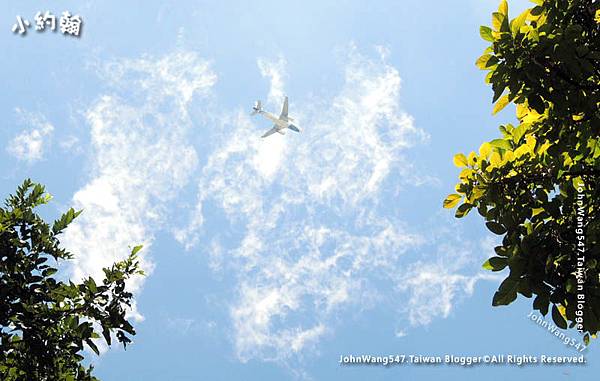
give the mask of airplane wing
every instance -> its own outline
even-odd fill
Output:
[[[271,129],[261,136],[261,138],[264,138],[269,136],[277,132],[278,130],[277,126],[275,124]]]
[[[284,100],[284,103],[281,114],[279,119],[287,121],[288,119],[288,97],[286,96]]]

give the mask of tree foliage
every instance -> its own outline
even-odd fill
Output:
[[[50,226],[35,212],[35,208],[48,202],[51,198],[45,191],[44,187],[27,180],[6,200],[5,208],[0,208],[0,378],[5,381],[28,380],[52,381],[57,380],[97,380],[91,374],[93,367],[82,365],[84,345],[99,354],[95,340],[102,336],[109,346],[113,336],[125,346],[132,341],[130,336],[135,334],[135,330],[126,318],[126,310],[131,305],[132,294],[126,290],[125,281],[136,274],[143,274],[136,256],[141,246],[135,247],[128,258],[104,269],[105,278],[100,285],[91,277],[78,284],[57,278],[59,263],[74,257],[61,247],[57,236],[81,213],[70,209]]]
[[[456,189],[444,202],[446,209],[458,206],[455,216],[461,219],[474,208],[483,217],[488,230],[503,237],[501,245],[495,248],[496,255],[484,263],[484,268],[498,272],[508,267],[509,273],[493,297],[493,306],[508,305],[516,299],[518,294],[533,299],[533,308],[546,315],[551,307],[553,320],[561,328],[576,328],[585,334],[586,342],[600,330],[600,248],[598,244],[600,232],[599,206],[600,146],[600,1],[584,0],[532,0],[536,5],[511,19],[508,14],[508,3],[504,0],[492,15],[492,27],[480,27],[480,36],[491,44],[475,64],[487,72],[486,81],[493,89],[493,115],[511,103],[516,106],[517,125],[507,124],[500,126],[500,136],[482,144],[478,151],[454,156],[454,164],[462,169]],[[583,294],[586,303],[577,303]]]

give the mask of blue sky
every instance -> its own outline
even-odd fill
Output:
[[[598,370],[595,347],[587,349],[587,366],[481,366],[469,368],[450,366],[359,367],[338,365],[339,355],[358,354],[484,355],[489,354],[578,354],[529,319],[531,300],[519,300],[508,308],[491,308],[491,299],[501,277],[481,270],[481,263],[490,255],[495,241],[476,214],[458,222],[440,204],[452,190],[458,173],[450,160],[455,152],[470,151],[497,134],[497,125],[514,119],[512,109],[491,117],[491,92],[473,63],[485,46],[478,34],[479,25],[487,24],[497,2],[477,0],[454,2],[388,1],[373,2],[347,1],[201,1],[5,2],[2,6],[2,65],[0,190],[6,196],[27,176],[46,185],[55,201],[42,212],[51,219],[71,205],[85,211],[62,239],[78,257],[66,270],[75,277],[100,274],[100,268],[128,254],[127,246],[144,243],[143,260],[149,275],[130,284],[137,296],[133,316],[138,333],[130,349],[110,348],[93,361],[102,380],[136,380],[431,379],[590,379]],[[10,32],[18,14],[32,21],[36,12],[47,10],[58,15],[65,10],[81,15],[84,25],[80,39],[31,29],[25,37]],[[277,112],[284,94],[290,96],[290,115],[297,117],[303,133],[259,139],[270,126],[267,121],[249,116],[250,105],[260,97],[268,109]],[[511,9],[525,9],[525,1],[511,1]]]

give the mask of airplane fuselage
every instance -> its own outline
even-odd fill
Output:
[[[279,131],[286,128],[290,125],[289,121],[283,120],[276,116],[268,112],[261,110],[257,113],[272,121],[277,127]]]

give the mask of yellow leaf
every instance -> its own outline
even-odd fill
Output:
[[[583,119],[585,115],[586,114],[581,113],[580,114],[574,115],[572,115],[573,122],[574,121],[579,121]]]
[[[482,70],[486,70],[487,68],[487,64],[489,60],[492,56],[489,54],[484,54],[477,59],[475,63],[478,68]]]
[[[562,316],[563,316],[563,318],[567,319],[566,314],[566,308],[564,306],[560,305],[558,305],[557,308]]]
[[[544,208],[533,208],[532,211],[532,217],[537,215],[543,212],[544,210]]]
[[[533,109],[528,106],[528,104],[523,104],[523,108],[521,110],[521,117],[517,116],[521,121],[523,123],[529,123],[540,120],[544,115],[545,114],[540,114],[538,113]]]
[[[527,107],[524,104],[520,103],[516,105],[516,115],[517,119],[521,120],[523,118],[527,115],[528,111]]]
[[[498,10],[498,12],[506,16],[508,15],[508,5],[507,0],[501,0]]]
[[[515,157],[518,158],[529,152],[529,148],[526,144],[522,144],[524,145],[519,146],[514,152]]]
[[[501,164],[501,157],[499,153],[494,151],[494,153],[493,151],[490,158],[490,162],[492,166],[497,167]]]
[[[486,76],[484,80],[486,84],[490,84],[491,82],[491,78],[494,72],[495,71],[489,71]]]
[[[465,155],[461,153],[457,154],[453,157],[453,162],[456,167],[460,168],[465,167],[468,165],[468,161]]]
[[[536,140],[534,136],[530,134],[529,133],[526,137],[526,144],[528,147],[530,152],[533,154],[535,149],[536,144]]]
[[[482,197],[484,193],[485,189],[486,188],[484,188],[477,186],[473,188],[473,193],[471,198],[474,200],[476,200]]]
[[[462,198],[462,196],[458,194],[451,194],[444,200],[443,205],[443,207],[446,208],[452,208],[456,206],[460,201]]]
[[[551,145],[552,144],[548,141],[545,141],[538,149],[537,153],[540,155],[544,154]]]
[[[492,115],[494,115],[500,111],[504,108],[509,104],[509,99],[508,95],[504,95],[497,101],[493,109]]]
[[[485,142],[480,146],[479,151],[480,156],[482,159],[486,159],[491,150],[491,145],[487,142]]]
[[[523,136],[527,131],[529,129],[530,125],[529,123],[522,123],[514,130],[513,131],[513,141],[518,144]]]
[[[515,158],[514,152],[512,151],[508,151],[506,152],[505,152],[502,160],[503,162],[504,163],[513,161]]]
[[[519,33],[519,32],[522,26],[524,26],[526,20],[529,14],[529,10],[526,10],[522,13],[515,19],[511,22],[511,31],[514,37],[515,36]]]
[[[506,16],[500,13],[496,12],[495,11],[492,15],[492,26],[494,30],[494,31],[499,32],[506,17]]]
[[[597,10],[596,10],[595,14],[595,18],[594,18],[596,22],[596,23],[600,24],[600,9],[599,9]]]
[[[471,151],[468,157],[468,163],[470,166],[474,166],[476,164],[477,160],[477,156],[475,152],[473,151]]]
[[[459,179],[464,182],[469,179],[468,178],[474,171],[471,169],[467,168],[463,170],[462,170],[460,174],[459,175]]]

